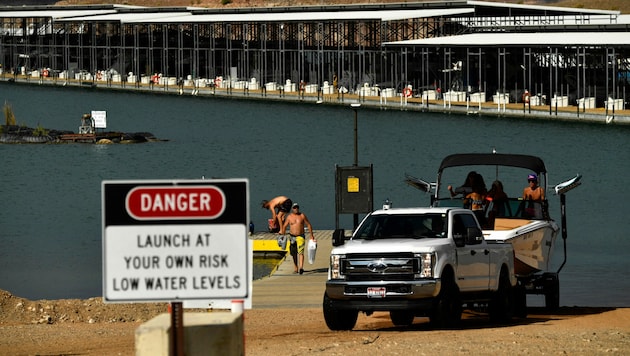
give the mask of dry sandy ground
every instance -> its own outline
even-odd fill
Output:
[[[376,313],[371,316],[360,315],[357,325],[352,332],[331,332],[326,326],[320,308],[296,309],[258,309],[245,311],[245,339],[246,353],[250,355],[398,355],[451,354],[499,355],[554,354],[583,355],[607,354],[630,355],[630,309],[596,308],[562,308],[553,315],[545,314],[540,310],[530,310],[531,315],[507,325],[492,325],[483,314],[466,313],[461,328],[454,330],[431,330],[425,318],[416,318],[414,326],[407,328],[394,327],[386,313]],[[139,325],[166,310],[166,304],[103,304],[101,298],[82,300],[52,300],[30,301],[0,290],[0,355],[134,355],[134,332]]]

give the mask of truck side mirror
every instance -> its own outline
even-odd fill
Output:
[[[343,229],[337,229],[333,231],[332,241],[332,245],[335,246],[340,246],[344,244],[345,242],[345,230]]]
[[[467,229],[467,233],[466,244],[471,245],[480,244],[483,240],[483,234],[481,230],[479,228],[475,227],[468,227]]]

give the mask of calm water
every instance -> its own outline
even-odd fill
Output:
[[[81,115],[92,110],[107,110],[108,130],[147,131],[170,141],[135,145],[0,145],[0,288],[30,299],[81,298],[101,295],[101,180],[108,179],[250,178],[251,216],[258,230],[264,230],[268,213],[260,208],[259,201],[284,194],[298,202],[316,229],[333,229],[335,224],[334,205],[334,164],[351,165],[353,161],[353,112],[349,108],[333,106],[95,91],[84,89],[39,87],[0,83],[0,99],[11,102],[19,124],[77,131]],[[397,206],[427,204],[428,197],[403,183],[405,173],[433,180],[439,163],[445,155],[462,152],[482,152],[527,153],[541,156],[546,162],[552,184],[579,173],[584,176],[582,186],[568,194],[568,261],[560,276],[562,305],[609,306],[630,306],[630,280],[624,276],[630,268],[630,242],[627,209],[630,193],[626,187],[630,169],[630,127],[622,127],[547,121],[537,121],[362,109],[359,113],[359,164],[374,164],[374,195],[377,206],[388,197]],[[559,199],[552,196],[551,213],[559,219]],[[342,225],[349,227],[351,218],[344,215]]]

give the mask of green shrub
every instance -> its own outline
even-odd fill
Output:
[[[49,131],[42,127],[38,124],[38,125],[33,131],[33,136],[38,136],[36,137],[43,136],[47,136]]]

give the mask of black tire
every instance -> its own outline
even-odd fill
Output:
[[[462,308],[461,299],[459,293],[459,289],[454,280],[453,273],[443,275],[442,284],[440,292],[434,301],[430,316],[429,314],[430,324],[435,328],[453,328],[458,326],[461,320]]]
[[[545,299],[545,306],[548,311],[556,311],[560,306],[560,293],[559,280],[556,274],[548,274],[545,283],[545,293],[544,291]]]
[[[512,287],[510,283],[510,279],[507,271],[504,267],[500,273],[498,290],[494,294],[490,303],[489,308],[490,320],[494,322],[505,323],[509,322],[512,318],[514,313],[514,296]]]
[[[412,312],[405,310],[398,310],[394,311],[390,311],[390,316],[392,323],[396,326],[409,326],[413,324],[413,319],[414,321],[415,316]]]
[[[358,316],[358,311],[354,310],[346,310],[334,308],[332,301],[326,294],[324,294],[323,305],[323,311],[324,317],[326,324],[330,330],[336,331],[341,330],[352,330],[356,323]]]

